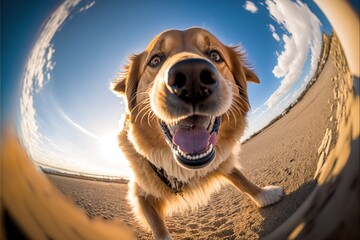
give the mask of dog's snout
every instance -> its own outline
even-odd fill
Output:
[[[166,83],[167,87],[172,94],[174,94],[184,101],[186,102],[197,103],[202,101],[209,97],[217,88],[219,84],[219,74],[216,68],[213,64],[206,60],[202,59],[186,59],[178,62],[171,66],[168,72]]]

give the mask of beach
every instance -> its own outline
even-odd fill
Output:
[[[284,188],[285,196],[282,201],[274,205],[260,209],[250,200],[248,196],[229,184],[212,196],[211,200],[208,205],[201,207],[195,212],[189,211],[166,218],[166,223],[174,239],[258,239],[265,236],[274,230],[289,218],[305,200],[317,183],[315,175],[318,169],[318,163],[322,156],[326,155],[335,143],[337,131],[336,126],[336,93],[336,83],[333,79],[337,75],[339,70],[333,67],[337,59],[329,57],[316,81],[303,98],[286,114],[270,126],[242,145],[242,150],[240,156],[243,174],[259,186],[278,185]],[[127,184],[85,180],[47,174],[50,181],[62,191],[69,199],[77,204],[90,218],[101,218],[107,221],[114,219],[119,219],[135,232],[138,239],[152,239],[150,230],[141,228],[135,220],[130,207],[126,199],[128,188]]]

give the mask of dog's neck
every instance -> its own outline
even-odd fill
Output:
[[[174,177],[168,176],[168,175],[163,168],[159,168],[152,163],[148,160],[149,163],[152,168],[158,176],[164,183],[167,187],[169,187],[172,192],[176,195],[184,196],[183,195],[183,189],[185,185],[185,183],[181,181]]]
[[[146,158],[144,157],[148,162],[154,171],[157,175],[167,187],[169,187],[172,192],[176,195],[184,196],[183,195],[183,189],[186,183],[177,179],[176,177],[170,176],[169,176],[163,168],[159,167],[158,167]],[[124,120],[123,127],[123,131],[125,131],[127,135],[129,131],[130,122],[130,119],[128,117]]]

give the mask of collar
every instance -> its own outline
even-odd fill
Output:
[[[146,159],[154,171],[157,175],[172,192],[176,195],[184,196],[183,195],[183,188],[185,185],[185,183],[181,181],[174,177],[168,176],[164,169],[160,168],[159,168],[148,160],[149,159]],[[124,126],[123,129],[127,134],[129,130],[129,118],[126,118],[124,122]]]
[[[185,185],[185,183],[181,181],[174,177],[168,176],[164,169],[160,168],[159,168],[152,163],[148,160],[147,160],[150,165],[158,176],[164,183],[167,187],[169,187],[172,192],[176,195],[184,196],[183,195],[183,188]]]

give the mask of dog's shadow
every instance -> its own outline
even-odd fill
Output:
[[[281,201],[273,205],[263,208],[259,209],[260,214],[264,217],[264,221],[261,224],[261,226],[257,232],[258,235],[262,238],[268,235],[288,219],[291,215],[295,213],[296,211],[309,195],[316,185],[316,181],[312,179],[312,181],[304,183],[300,186],[294,191],[288,194],[285,187],[286,194]]]

